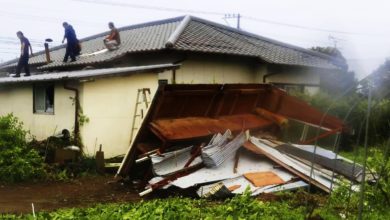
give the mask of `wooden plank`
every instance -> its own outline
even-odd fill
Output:
[[[270,185],[286,183],[280,177],[272,172],[268,171],[269,172],[259,172],[245,173],[243,176],[255,186],[258,187],[266,186]]]
[[[259,149],[265,156],[273,161],[282,167],[301,178],[306,181],[311,183],[320,189],[326,192],[330,193],[331,191],[329,188],[316,180],[312,178],[311,178],[303,173],[302,173],[293,167],[292,167],[288,165],[278,158],[267,152],[261,149]],[[249,143],[254,145],[253,147],[259,148],[255,145],[256,144],[251,143]]]

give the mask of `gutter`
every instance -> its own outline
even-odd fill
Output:
[[[66,84],[64,81],[63,88],[67,90],[74,91],[75,93],[75,113],[74,130],[74,136],[76,140],[77,138],[77,144],[78,142],[80,137],[79,122],[79,113],[80,109],[79,94],[79,90],[76,88],[74,88]]]

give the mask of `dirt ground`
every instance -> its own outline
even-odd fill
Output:
[[[32,212],[32,203],[33,203],[36,211],[51,210],[68,207],[78,207],[89,206],[96,203],[121,202],[130,202],[139,201],[140,199],[136,191],[132,189],[130,185],[123,185],[115,181],[112,176],[98,176],[94,177],[87,177],[67,182],[51,182],[27,183],[12,185],[0,185],[0,213],[27,213]]]

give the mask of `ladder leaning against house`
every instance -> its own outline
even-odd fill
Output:
[[[145,114],[149,107],[151,102],[151,93],[149,88],[142,88],[137,90],[137,96],[135,106],[131,129],[130,138],[130,144],[132,143],[133,139],[139,128],[145,115]],[[145,104],[144,108],[142,108],[141,104]],[[137,120],[140,123],[136,124]]]

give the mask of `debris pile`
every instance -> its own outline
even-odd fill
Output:
[[[199,197],[224,197],[235,194],[239,194],[249,189],[252,195],[299,188],[311,185],[328,193],[338,186],[341,180],[348,180],[357,183],[362,181],[363,169],[361,165],[352,162],[329,150],[310,144],[310,142],[335,134],[337,140],[340,134],[349,130],[340,119],[325,114],[302,101],[268,84],[238,84],[236,85],[165,85],[159,88],[153,99],[148,112],[118,171],[117,175],[135,180],[144,181],[146,188],[140,195],[145,195],[157,189],[177,188],[184,189],[195,189]],[[304,125],[301,144],[283,143],[279,137],[283,127],[288,125],[291,120]],[[308,126],[324,131],[315,137],[307,138]]]
[[[196,187],[198,196],[216,198],[229,196],[233,194],[241,194],[248,188],[253,195],[305,187],[310,183],[328,193],[338,185],[339,181],[346,178],[356,182],[361,181],[362,167],[330,151],[320,147],[311,145],[300,145],[288,144],[275,140],[247,136],[242,132],[233,138],[229,129],[223,135],[219,133],[214,135],[207,146],[190,147],[158,155],[151,155],[154,176],[140,195],[144,195],[156,189],[166,189],[173,186],[183,189]],[[201,153],[196,149],[201,148]]]

